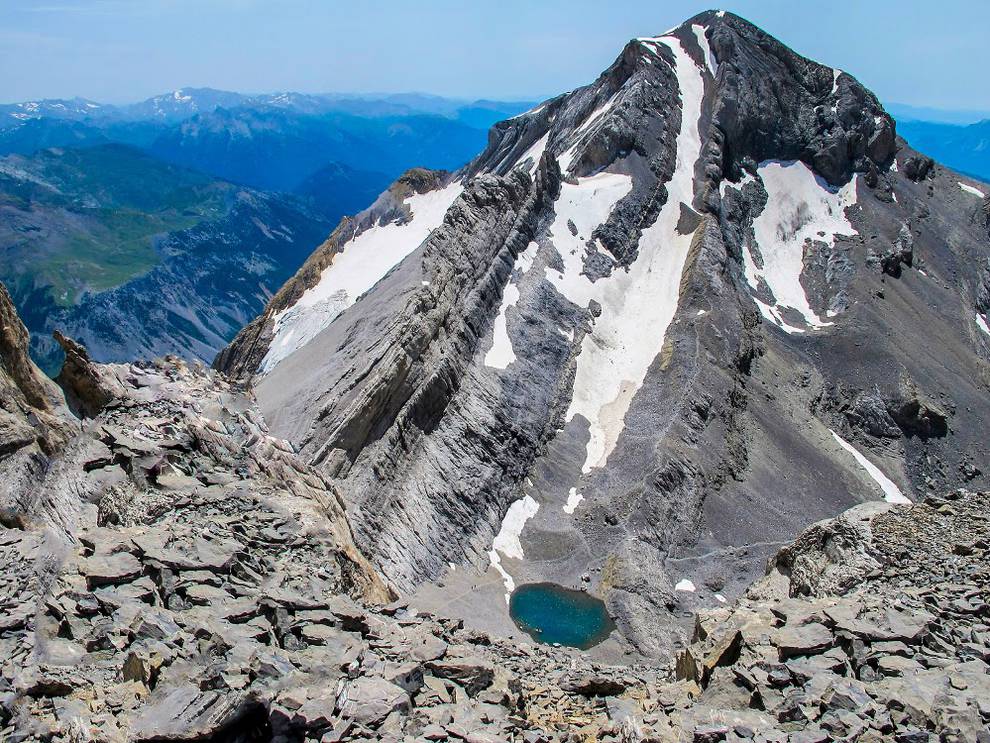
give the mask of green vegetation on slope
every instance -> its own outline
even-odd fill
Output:
[[[106,145],[88,148],[46,150],[29,157],[12,156],[0,159],[0,279],[25,294],[47,289],[51,301],[58,306],[73,306],[84,293],[109,290],[145,273],[160,262],[155,246],[156,237],[222,217],[229,211],[236,187],[205,175],[167,164],[127,146]]]

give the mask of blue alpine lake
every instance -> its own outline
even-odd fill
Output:
[[[509,613],[516,625],[538,642],[548,644],[557,643],[586,650],[605,640],[616,627],[601,600],[585,592],[568,589],[553,583],[533,583],[519,586],[510,596]]]

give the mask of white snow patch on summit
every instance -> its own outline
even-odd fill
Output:
[[[676,233],[682,203],[692,203],[694,170],[701,148],[698,126],[704,89],[702,73],[677,39],[656,38],[648,41],[665,44],[673,51],[682,104],[681,128],[676,139],[676,169],[667,186],[668,197],[654,224],[642,231],[637,258],[627,270],[614,270],[609,277],[592,282],[582,273],[585,244],[596,226],[604,222],[616,203],[632,188],[629,176],[602,172],[573,184],[563,183],[550,235],[564,265],[563,274],[547,269],[547,278],[559,291],[578,306],[586,307],[593,298],[603,310],[582,342],[575,375],[572,397],[565,419],[569,421],[579,415],[589,422],[590,434],[582,471],[586,473],[605,464],[621,433],[630,403],[645,379],[648,368],[662,349],[664,338],[677,309],[681,276],[693,236]],[[577,235],[572,235],[566,224],[570,219],[577,228]],[[644,327],[652,329],[648,334],[641,332]]]
[[[877,484],[883,493],[885,502],[897,504],[910,504],[911,502],[901,491],[896,484],[887,477],[883,472],[852,445],[839,436],[835,431],[829,429],[836,442],[853,456],[857,462],[870,476]]]
[[[503,520],[501,528],[493,541],[489,556],[492,566],[501,574],[506,591],[505,598],[507,605],[511,593],[515,587],[514,580],[501,564],[500,553],[506,557],[520,560],[524,559],[524,553],[520,541],[520,535],[527,521],[535,515],[539,509],[539,504],[528,494],[511,504]]]
[[[459,181],[440,189],[410,196],[404,202],[412,213],[411,220],[403,224],[374,225],[343,245],[323,272],[317,284],[306,291],[294,305],[275,316],[273,336],[269,349],[261,364],[260,371],[266,373],[282,360],[314,338],[340,314],[423,242],[433,230],[440,226],[448,209],[464,189]]]
[[[962,182],[957,182],[962,191],[976,196],[980,198],[985,198],[986,194],[982,191],[970,185],[966,184]]]
[[[836,235],[856,235],[856,231],[845,216],[845,210],[856,203],[856,176],[841,188],[835,190],[800,161],[783,162],[769,161],[760,165],[758,173],[768,194],[768,200],[763,212],[753,220],[754,235],[763,261],[762,267],[757,267],[751,247],[744,250],[744,267],[747,281],[754,290],[758,290],[762,278],[772,293],[776,303],[772,306],[754,297],[763,316],[791,334],[804,331],[785,322],[780,311],[786,307],[796,310],[810,328],[821,328],[833,324],[820,319],[810,305],[800,280],[803,269],[804,248],[807,241],[822,241],[833,247]]]

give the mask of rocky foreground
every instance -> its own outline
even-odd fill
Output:
[[[333,491],[282,443],[268,436],[244,395],[176,362],[150,367],[109,367],[118,397],[86,425],[65,456],[79,460],[77,492],[85,494],[89,477],[99,479],[99,498],[82,499],[70,539],[53,528],[4,528],[0,533],[0,679],[2,740],[114,741],[395,740],[721,740],[810,741],[891,739],[901,741],[990,739],[990,633],[987,549],[990,544],[990,494],[959,492],[910,507],[869,504],[812,527],[773,559],[769,574],[733,607],[700,612],[694,639],[672,665],[595,666],[575,650],[500,641],[397,601],[352,546]]]

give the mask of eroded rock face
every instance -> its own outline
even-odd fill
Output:
[[[216,363],[231,376],[250,377],[267,424],[331,479],[350,508],[357,542],[393,586],[443,603],[437,582],[463,592],[486,586],[465,619],[505,629],[504,596],[516,583],[545,580],[588,588],[604,598],[626,641],[640,654],[670,656],[685,633],[684,614],[742,590],[776,549],[808,525],[866,500],[914,498],[967,483],[981,488],[990,469],[983,435],[990,422],[987,388],[990,336],[982,331],[989,239],[979,201],[959,186],[959,177],[909,149],[874,96],[849,74],[803,58],[735,15],[710,12],[697,16],[665,36],[635,39],[595,82],[493,127],[488,148],[460,172],[398,184],[376,206],[345,224]],[[394,258],[354,295],[349,260],[371,263],[386,247]]]
[[[51,457],[56,454],[72,434],[74,425],[57,388],[32,362],[28,354],[29,336],[15,309],[6,287],[0,284],[0,521],[8,526],[23,525],[30,519],[30,503],[33,498],[36,481],[49,466]]]

